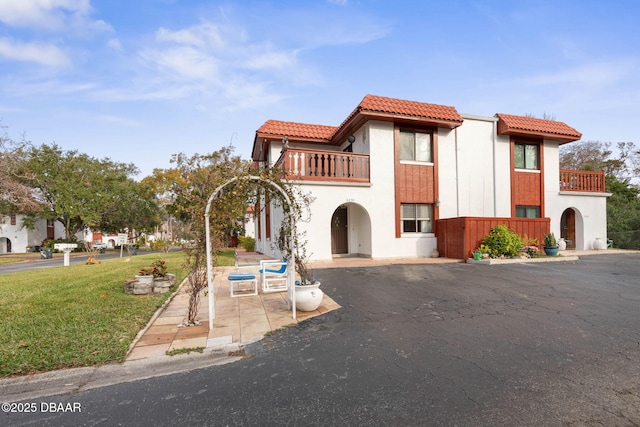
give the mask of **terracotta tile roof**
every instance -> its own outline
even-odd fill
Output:
[[[280,137],[287,136],[293,138],[320,140],[330,141],[337,127],[332,126],[318,125],[272,120],[268,120],[257,130],[257,134],[264,136],[269,136]]]
[[[413,117],[455,122],[462,124],[463,119],[454,107],[420,102],[397,99],[371,95],[366,95],[361,102],[358,107],[362,111],[366,111],[399,115],[411,116]]]
[[[583,135],[575,129],[562,122],[550,120],[504,114],[495,114],[499,119],[499,123],[498,130],[500,134],[528,134],[540,136],[545,136],[556,137],[561,141],[567,142],[579,140]]]

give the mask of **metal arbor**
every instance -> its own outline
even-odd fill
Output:
[[[271,180],[252,175],[249,176],[233,178],[216,188],[209,198],[207,204],[205,212],[206,249],[207,253],[207,273],[209,322],[209,330],[213,329],[213,320],[215,316],[215,311],[214,306],[215,302],[213,286],[213,271],[211,250],[210,227],[209,223],[211,204],[213,200],[217,198],[220,192],[227,186],[237,181],[259,181],[267,183],[281,194],[283,200],[291,210],[291,200],[283,188]],[[288,302],[289,307],[292,311],[292,318],[296,319],[295,287],[294,283],[295,279],[295,250],[293,250],[295,239],[295,219],[293,215],[288,215],[291,222],[291,234],[289,237],[290,241],[291,255],[287,260]]]

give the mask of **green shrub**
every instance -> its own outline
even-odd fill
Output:
[[[243,248],[248,252],[253,252],[255,249],[255,239],[249,236],[238,236],[239,242],[239,246]]]
[[[497,258],[502,256],[511,257],[519,253],[523,245],[522,239],[517,233],[510,229],[505,225],[499,225],[494,227],[493,227],[488,235],[482,238],[482,243],[490,257]]]

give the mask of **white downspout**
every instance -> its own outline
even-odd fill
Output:
[[[460,210],[459,189],[460,184],[459,180],[458,157],[458,137],[457,126],[454,130],[455,142],[455,166],[456,188],[456,217],[460,217]]]

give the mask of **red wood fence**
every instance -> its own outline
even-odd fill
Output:
[[[480,246],[481,239],[489,233],[492,227],[503,224],[517,233],[522,237],[534,238],[538,240],[539,246],[543,244],[544,235],[550,233],[550,218],[498,218],[476,217],[458,217],[436,220],[437,245],[440,256],[457,259],[466,259],[472,257],[472,252]]]

